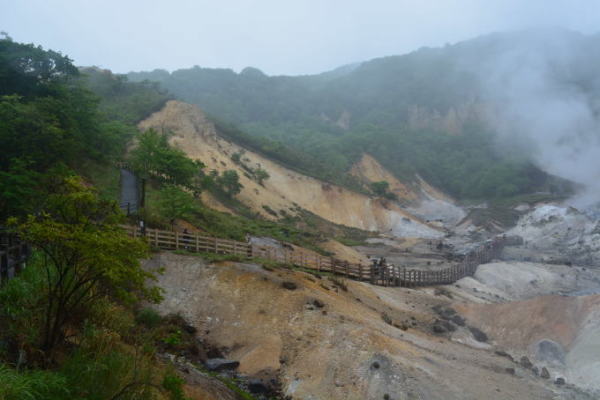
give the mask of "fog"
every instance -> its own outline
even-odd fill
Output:
[[[494,105],[489,116],[493,126],[500,135],[499,140],[504,143],[503,149],[510,149],[510,144],[520,150],[526,148],[531,154],[535,163],[546,172],[585,185],[586,189],[570,201],[577,207],[584,208],[600,200],[600,123],[599,118],[600,83],[593,70],[598,60],[593,51],[595,46],[586,46],[585,38],[578,34],[557,29],[520,33],[514,38],[509,51],[502,52],[477,69],[483,84],[485,99]]]
[[[379,1],[373,2],[332,0],[278,1],[206,1],[176,0],[169,2],[148,1],[0,0],[0,30],[7,31],[16,41],[31,42],[66,53],[79,65],[95,65],[121,72],[159,68],[170,70],[198,65],[205,67],[225,67],[240,70],[247,66],[255,66],[270,74],[304,74],[321,72],[346,64],[392,54],[402,54],[424,46],[440,46],[495,31],[516,30],[529,27],[560,26],[584,33],[594,33],[600,25],[600,2],[577,0],[528,0],[463,0]],[[582,87],[570,79],[582,49],[573,47],[569,38],[577,34],[548,29],[523,40],[515,40],[512,50],[475,69],[483,83],[484,97],[494,105],[490,120],[500,135],[501,140],[521,149],[526,147],[538,165],[547,172],[586,185],[587,191],[576,199],[575,205],[584,206],[600,198],[600,142],[598,114],[595,108],[598,86]]]
[[[541,25],[562,26],[584,32],[594,32],[600,24],[600,3],[596,1],[572,0],[391,0],[368,2],[353,0],[267,0],[255,1],[233,0],[175,0],[171,1],[133,0],[124,1],[108,0],[0,0],[0,30],[7,31],[16,41],[31,42],[66,53],[79,65],[95,65],[121,72],[162,68],[170,70],[198,65],[205,67],[225,67],[240,70],[247,66],[256,66],[268,74],[302,74],[322,72],[343,65],[386,55],[406,53],[423,46],[440,46],[494,31],[512,30]]]

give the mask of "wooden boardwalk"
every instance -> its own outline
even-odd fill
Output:
[[[25,263],[30,253],[30,249],[28,245],[12,235],[4,233],[0,233],[0,284],[2,284],[13,278],[19,271],[25,267]]]
[[[139,228],[128,226],[124,228],[134,237],[144,236],[150,245],[163,250],[186,250],[192,252],[206,252],[220,254],[230,254],[248,258],[258,257],[323,272],[329,272],[355,280],[366,281],[376,285],[410,287],[450,284],[464,277],[473,275],[478,265],[488,262],[498,256],[504,245],[503,237],[497,237],[483,244],[476,249],[465,255],[463,260],[457,265],[443,269],[433,270],[419,270],[396,266],[376,267],[372,265],[356,264],[330,257],[322,256],[306,250],[260,246],[244,242],[237,241],[190,233],[182,233],[148,228],[143,236]]]

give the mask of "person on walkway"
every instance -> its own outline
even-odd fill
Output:
[[[184,248],[186,251],[190,249],[192,241],[192,238],[187,229],[188,228],[184,228],[183,233],[183,240]]]

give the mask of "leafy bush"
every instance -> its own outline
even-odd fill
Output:
[[[173,346],[174,347],[180,345],[182,342],[182,334],[181,330],[177,330],[173,332],[172,332],[162,339],[162,342],[169,346]]]
[[[148,328],[154,328],[158,326],[161,322],[162,318],[154,309],[146,307],[142,309],[137,313],[136,318],[136,322],[145,326]]]
[[[67,380],[64,375],[50,371],[31,371],[19,372],[0,363],[0,399],[5,400],[62,400],[68,398],[72,398],[70,390],[68,389]]]
[[[172,400],[187,400],[183,390],[183,386],[184,380],[180,377],[175,374],[167,374],[163,379],[162,385],[165,390],[170,394]]]

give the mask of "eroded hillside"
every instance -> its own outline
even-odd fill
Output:
[[[239,361],[238,373],[268,382],[273,379],[280,382],[284,393],[294,399],[437,399],[441,400],[490,399],[565,399],[574,398],[568,388],[555,385],[550,381],[535,377],[532,373],[504,356],[494,353],[492,344],[476,339],[469,329],[471,315],[452,333],[435,333],[432,327],[440,317],[435,310],[447,310],[453,301],[445,296],[436,296],[433,289],[385,288],[348,280],[343,286],[328,278],[284,269],[265,269],[258,265],[226,262],[211,264],[197,257],[163,254],[151,261],[149,265],[167,265],[166,274],[159,278],[159,285],[165,289],[165,301],[157,307],[162,314],[179,312],[197,329],[201,341],[218,347],[227,358]],[[455,297],[464,299],[460,289],[454,288]]]
[[[388,170],[379,163],[375,158],[368,154],[364,154],[361,158],[352,168],[350,172],[360,180],[367,184],[384,181],[389,184],[389,192],[395,195],[401,204],[405,205],[410,213],[426,221],[429,221],[439,225],[451,227],[455,225],[465,217],[465,212],[456,203],[453,199],[444,193],[428,184],[427,182],[417,175],[415,181],[409,185],[404,183],[399,180]]]
[[[295,215],[300,207],[334,223],[372,231],[387,232],[398,236],[439,237],[443,234],[440,229],[425,222],[402,208],[394,202],[382,199],[377,199],[325,182],[306,176],[284,167],[252,151],[247,150],[228,140],[220,137],[215,127],[198,107],[177,101],[169,101],[164,108],[139,124],[140,129],[154,128],[164,132],[172,132],[170,139],[171,144],[183,150],[190,157],[201,161],[207,166],[207,170],[215,170],[221,172],[234,169],[240,177],[243,188],[238,198],[252,210],[267,218],[274,218],[271,211],[275,212],[280,216]],[[269,178],[260,183],[248,172],[261,168],[268,172]]]

